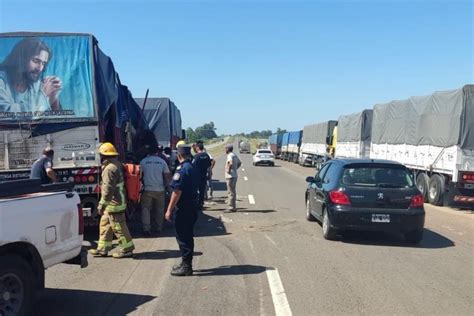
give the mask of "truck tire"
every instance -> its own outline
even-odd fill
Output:
[[[81,200],[81,204],[83,208],[91,208],[91,217],[86,217],[84,218],[84,222],[85,226],[92,227],[98,227],[100,217],[97,210],[99,201],[96,197],[89,196],[82,199]]]
[[[17,255],[0,256],[0,315],[29,315],[29,313],[33,303],[35,294],[35,277],[31,268],[27,262],[21,257]]]
[[[445,181],[444,177],[442,175],[436,174],[430,178],[429,184],[428,197],[430,204],[438,206],[443,205],[444,201]]]
[[[417,175],[416,179],[416,183],[417,187],[421,193],[424,197],[424,202],[428,202],[428,196],[430,177],[426,174],[427,173],[421,172]]]

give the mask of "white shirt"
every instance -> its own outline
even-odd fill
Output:
[[[227,155],[226,165],[225,176],[226,179],[235,178],[239,177],[238,176],[237,169],[238,171],[238,166],[240,163],[240,159],[232,152]],[[232,163],[232,167],[230,169],[228,173],[227,171],[227,165],[229,162]]]

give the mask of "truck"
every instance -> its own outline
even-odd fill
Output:
[[[337,131],[337,144],[335,147],[334,157],[338,158],[369,158],[370,152],[373,111],[372,109],[367,109],[360,112],[347,115],[342,115],[338,118]]]
[[[145,103],[145,98],[134,98],[135,102],[140,105],[145,105],[142,107],[144,119],[147,123],[147,127],[154,135],[157,142],[164,147],[175,148],[177,143],[180,139],[186,139],[182,127],[181,113],[175,103],[168,98],[164,97],[158,98],[147,98]]]
[[[334,150],[337,137],[334,137],[337,130],[337,126],[338,122],[335,120],[331,120],[305,126],[303,130],[303,134],[299,157],[298,156],[298,161],[301,166],[309,166],[319,168],[327,159],[331,157]]]
[[[281,150],[283,135],[283,133],[275,133],[270,136],[268,140],[268,144],[270,145],[270,149],[271,149],[275,156],[275,158],[279,159],[281,155]]]
[[[127,152],[133,152],[132,141],[138,132],[146,130],[146,123],[142,118],[140,106],[134,101],[128,88],[122,84],[111,59],[100,50],[97,39],[91,34],[75,33],[44,33],[16,32],[14,33],[0,33],[0,181],[6,181],[29,178],[31,164],[38,158],[45,147],[51,147],[54,151],[54,168],[60,182],[73,182],[75,191],[79,193],[83,210],[87,218],[86,224],[97,224],[97,208],[99,197],[100,158],[96,150],[102,142],[113,142],[123,160]],[[21,96],[10,88],[14,77],[8,74],[22,65],[12,65],[17,55],[27,52],[29,45],[40,47],[45,58],[26,93],[36,97],[17,102]],[[44,98],[44,93],[48,79],[61,83],[61,89],[53,98],[55,102]]]
[[[251,147],[249,142],[244,140],[243,140],[239,142],[239,153],[251,153]]]
[[[288,161],[295,162],[296,164],[298,157],[299,153],[301,144],[302,131],[293,131],[284,134],[282,144],[282,148],[281,159]]]
[[[6,182],[0,182],[0,213],[2,218],[0,222],[0,315],[30,315],[37,295],[45,286],[45,270],[57,264],[64,263],[78,264],[83,268],[87,266],[87,253],[82,247],[84,230],[83,215],[78,194],[72,190],[73,184],[57,184],[41,186],[39,180],[17,180]]]
[[[419,96],[375,105],[373,109],[372,134],[371,138],[370,159],[386,159],[400,162],[412,170],[416,184],[428,202],[434,205],[445,205],[472,209],[474,205],[474,85],[466,85],[459,89],[436,92],[427,96]]]

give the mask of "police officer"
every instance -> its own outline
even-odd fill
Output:
[[[182,260],[180,264],[174,266],[171,272],[172,276],[189,276],[193,274],[192,264],[194,249],[194,228],[198,215],[198,175],[191,162],[192,158],[191,150],[191,146],[182,143],[177,146],[179,164],[173,177],[171,182],[172,194],[165,217],[166,220],[171,222],[175,216],[175,223],[176,237],[182,256]]]
[[[112,248],[113,233],[117,236],[120,251],[113,254],[113,258],[124,258],[133,256],[134,244],[126,223],[125,211],[127,206],[126,199],[122,164],[117,159],[118,153],[112,143],[105,143],[100,146],[99,151],[102,160],[101,191],[101,197],[98,207],[98,212],[101,216],[99,229],[100,229],[98,245],[97,249],[89,250],[92,255],[98,257],[98,256],[105,257]]]
[[[202,211],[204,205],[204,201],[206,190],[208,175],[209,168],[211,167],[211,159],[208,153],[204,151],[204,146],[202,141],[198,141],[192,146],[196,154],[194,155],[192,163],[194,168],[197,170],[199,176],[198,191],[199,192],[198,199],[198,204],[201,211]]]

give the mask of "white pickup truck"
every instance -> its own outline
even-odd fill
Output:
[[[38,291],[45,287],[45,269],[63,262],[78,264],[82,267],[87,267],[87,253],[82,249],[84,222],[79,196],[72,189],[73,185],[63,184],[42,185],[36,180],[17,180],[19,181],[0,182],[0,315],[24,315],[29,313]]]

